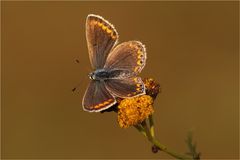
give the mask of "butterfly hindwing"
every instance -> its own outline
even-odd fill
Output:
[[[145,88],[144,84],[141,79],[140,77],[127,77],[129,78],[119,79],[110,79],[106,80],[106,86],[108,90],[116,96],[119,97],[124,98],[133,97],[139,95],[145,94]]]
[[[146,50],[144,46],[141,42],[137,41],[127,41],[129,42],[124,42],[116,46],[109,55],[106,61],[104,68],[109,69],[129,70],[130,71],[136,74],[136,75],[139,74],[144,67],[146,63]]]
[[[91,64],[93,69],[98,69],[103,68],[109,53],[116,43],[118,39],[118,35],[116,29],[115,31],[114,26],[100,16],[91,14],[87,16],[86,23],[86,36],[89,54]]]
[[[115,98],[111,95],[107,89],[106,90],[105,84],[104,82],[96,81],[90,81],[90,83],[87,89],[83,98],[83,103],[82,101],[83,109],[90,112],[98,112],[106,109],[114,105],[116,102]]]

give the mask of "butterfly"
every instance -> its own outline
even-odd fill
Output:
[[[109,108],[117,103],[116,97],[124,98],[128,98],[137,96],[145,94],[145,87],[143,82],[138,75],[142,70],[146,63],[146,51],[145,47],[141,42],[137,41],[129,41],[121,43],[117,45],[118,40],[119,36],[114,26],[102,17],[98,15],[89,14],[86,19],[86,36],[87,44],[91,66],[95,70],[87,75],[91,80],[84,94],[82,103],[84,111],[95,112],[99,112]]]

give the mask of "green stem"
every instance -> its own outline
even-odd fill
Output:
[[[153,141],[153,137],[152,137],[149,129],[147,125],[146,118],[142,123],[142,125],[144,129],[146,134],[149,141],[152,142]]]
[[[152,137],[155,137],[154,132],[154,126],[153,115],[150,115],[149,118],[150,132]]]
[[[142,123],[143,124],[136,125],[135,128],[137,128],[143,135],[147,137],[150,142],[159,148],[159,150],[160,150],[177,159],[181,159],[184,160],[189,159],[193,159],[192,157],[180,154],[170,150],[164,145],[159,142],[154,136],[153,121],[152,117],[149,117],[150,119],[149,118],[150,130],[145,119]]]
[[[162,145],[159,141],[154,138],[152,142],[155,146],[157,146],[160,150],[177,159],[182,159],[183,160],[188,159],[192,159],[192,157],[180,154],[168,149],[166,146]]]
[[[145,130],[141,124],[138,124],[134,126],[138,131],[146,137],[147,137]]]

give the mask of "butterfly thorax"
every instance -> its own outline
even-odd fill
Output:
[[[127,70],[115,70],[117,69],[113,70],[102,69],[98,69],[92,72],[88,75],[91,80],[98,80],[100,81],[110,79],[119,79],[129,77],[133,75],[132,73]]]

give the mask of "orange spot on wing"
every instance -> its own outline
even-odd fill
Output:
[[[138,78],[136,77],[132,80],[134,80],[134,82],[138,82]]]
[[[98,21],[98,26],[101,27],[103,26],[103,23],[99,22]]]
[[[138,54],[138,59],[144,58],[143,57],[143,55],[141,53],[139,56]]]
[[[138,50],[137,54],[140,55],[142,54],[142,51],[140,50]]]
[[[110,102],[106,101],[105,100],[104,105],[108,105],[109,103]]]
[[[98,109],[99,107],[99,105],[97,105],[92,108]]]
[[[113,31],[111,34],[112,39],[116,39],[117,38],[116,34],[115,36]]]
[[[98,22],[94,20],[91,22],[95,25],[99,24],[98,23]]]
[[[106,31],[108,34],[112,33],[112,30],[111,29],[107,29]]]
[[[107,100],[110,102],[111,102],[115,101],[112,99]]]
[[[143,85],[139,83],[138,82],[137,87],[141,87]]]
[[[142,65],[143,62],[140,60],[138,60],[137,63],[138,65]]]
[[[100,103],[99,106],[102,107],[105,105],[102,103]]]
[[[135,67],[134,70],[134,72],[138,72],[139,68],[140,67]]]
[[[135,89],[138,91],[139,91],[143,90],[140,88]]]
[[[102,24],[102,29],[105,30],[107,29],[107,26],[103,25]]]

